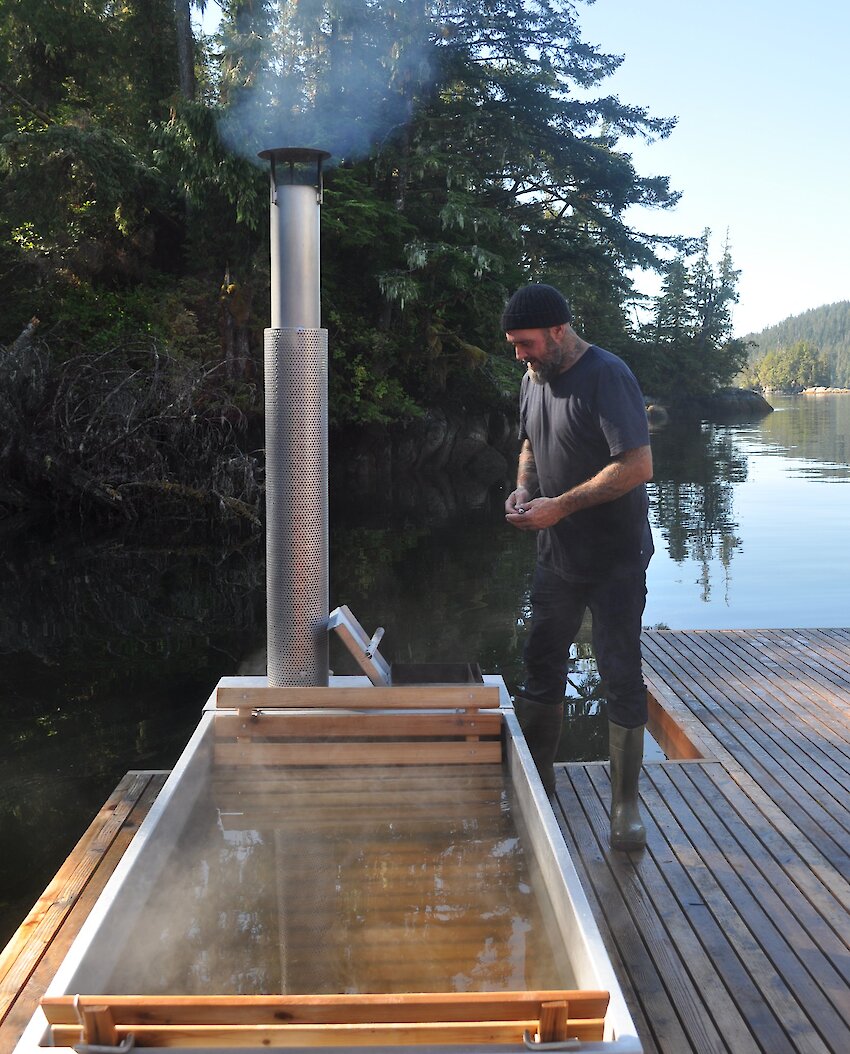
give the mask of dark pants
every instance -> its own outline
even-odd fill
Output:
[[[571,582],[537,565],[532,586],[532,625],[524,651],[527,679],[521,695],[536,702],[557,704],[563,701],[571,646],[579,631],[585,610],[589,608],[592,616],[592,643],[608,706],[608,719],[629,729],[645,724],[647,719],[646,689],[641,670],[640,636],[646,597],[645,570],[592,583]]]

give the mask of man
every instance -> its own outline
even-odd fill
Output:
[[[518,290],[507,304],[501,322],[518,360],[527,366],[520,394],[520,449],[517,486],[505,503],[506,521],[517,529],[538,531],[538,555],[532,587],[532,623],[524,654],[527,680],[514,702],[516,714],[548,795],[554,794],[554,760],[563,723],[565,684],[570,650],[587,608],[591,611],[593,647],[608,701],[612,791],[611,847],[626,850],[644,847],[646,837],[638,806],[638,785],[647,712],[646,690],[641,671],[640,634],[646,595],[646,569],[653,551],[645,483],[652,478],[652,460],[644,402],[635,377],[620,358],[581,339],[571,327],[572,315],[564,295],[549,285],[530,285]]]

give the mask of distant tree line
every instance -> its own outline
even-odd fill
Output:
[[[816,346],[806,341],[799,341],[791,346],[773,349],[749,364],[742,373],[742,384],[763,389],[776,389],[786,391],[795,391],[814,386],[830,386],[832,374],[829,359],[820,352]]]
[[[261,488],[261,436],[262,332],[269,318],[268,176],[255,153],[270,146],[312,145],[332,151],[323,208],[323,317],[331,347],[330,418],[336,434],[395,426],[436,407],[460,413],[514,409],[519,375],[497,323],[511,290],[528,281],[549,281],[569,294],[580,332],[625,357],[648,393],[668,401],[729,385],[745,361],[745,346],[731,337],[737,278],[728,246],[717,264],[709,259],[708,238],[664,237],[635,228],[626,217],[630,205],[670,208],[679,198],[666,177],[638,174],[623,141],[666,137],[675,123],[603,93],[602,84],[622,60],[582,41],[575,3],[517,3],[506,0],[326,0],[280,4],[271,0],[221,0],[222,23],[213,36],[193,33],[188,0],[93,0],[56,13],[54,0],[13,0],[0,26],[0,272],[3,282],[0,335],[6,417],[0,443],[0,514],[48,502],[94,505],[104,514],[136,519],[152,506],[140,491],[249,521]],[[639,268],[661,271],[664,288],[653,302],[637,296],[629,275]],[[116,389],[85,386],[100,368]],[[32,394],[21,388],[26,376],[38,376]]]
[[[755,386],[793,389],[817,385],[850,387],[850,301],[842,301],[813,309],[787,319],[756,334],[751,334],[744,338],[749,347],[748,363],[741,377],[742,383]]]

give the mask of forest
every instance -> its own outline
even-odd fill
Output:
[[[812,309],[791,317],[757,334],[751,334],[744,338],[749,346],[749,361],[741,376],[741,383],[753,386],[791,390],[814,386],[850,387],[850,301],[844,301]]]
[[[330,349],[329,410],[332,444],[342,451],[367,435],[374,443],[434,413],[459,418],[513,415],[520,374],[497,323],[512,289],[528,281],[550,282],[570,298],[579,332],[622,356],[633,368],[648,398],[672,404],[729,386],[747,360],[747,345],[731,333],[738,278],[728,243],[718,261],[709,258],[709,231],[665,238],[629,223],[630,205],[670,209],[680,196],[667,177],[636,172],[628,142],[664,139],[676,121],[606,93],[605,81],[623,59],[582,40],[579,3],[550,0],[221,0],[221,21],[212,35],[198,29],[204,3],[174,0],[5,0],[0,33],[0,422],[0,519],[24,515],[140,524],[153,515],[256,530],[262,519],[262,333],[269,323],[268,174],[256,154],[269,146],[313,146],[330,152],[322,211],[322,311]],[[643,268],[659,272],[663,283],[654,301],[638,296],[630,277]]]

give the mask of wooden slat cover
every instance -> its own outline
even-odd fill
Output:
[[[473,765],[499,763],[502,755],[501,743],[497,741],[488,742],[444,741],[425,741],[374,743],[343,743],[321,742],[312,743],[216,742],[214,750],[215,764],[227,766],[326,766],[393,765]]]
[[[535,1020],[521,1021],[489,1021],[351,1025],[345,1024],[304,1026],[236,1025],[125,1026],[116,1030],[119,1041],[132,1032],[136,1047],[198,1047],[249,1048],[353,1046],[370,1047],[408,1045],[446,1045],[521,1044],[526,1032],[534,1033],[539,1023]],[[54,1046],[71,1047],[79,1040],[79,1028],[56,1026],[53,1030]],[[586,1040],[602,1039],[602,1021],[581,1023],[576,1029],[576,1038]]]
[[[72,1024],[78,1021],[73,1002],[78,997],[81,1005],[109,1005],[115,1024],[128,1024],[135,1021],[160,1024],[192,1022],[246,1024],[281,1022],[296,1024],[503,1020],[538,1019],[542,1004],[558,1001],[568,1002],[571,1019],[594,1019],[604,1017],[609,999],[608,992],[588,990],[542,990],[534,991],[433,993],[306,995],[292,996],[270,995],[241,996],[233,995],[185,996],[92,995],[47,997],[41,1002],[50,1023]]]
[[[215,721],[215,761],[218,766],[260,767],[285,766],[300,768],[315,766],[353,767],[364,766],[475,765],[499,763],[502,757],[502,714],[498,711],[462,711],[327,713],[306,712],[290,713],[242,710],[236,714],[217,713]],[[380,689],[365,689],[367,693],[384,691]]]
[[[562,1042],[571,1037],[569,1028],[568,1003],[565,999],[544,1002],[541,1007],[540,1017],[538,1027],[538,1040],[543,1043]]]
[[[293,714],[263,711],[254,716],[241,716],[225,713],[217,714],[215,720],[215,735],[220,738],[233,738],[249,736],[253,738],[308,738],[317,737],[358,738],[368,737],[383,738],[412,737],[431,738],[451,736],[500,736],[503,716],[497,712],[433,712],[424,714],[410,713],[393,714],[373,713]]]
[[[46,998],[41,1002],[56,1046],[72,1046],[81,1039],[80,1016],[112,1029],[118,1042],[132,1032],[137,1046],[279,1046],[430,1044],[521,1044],[525,1031],[551,1039],[573,1037],[588,1041],[602,1039],[608,992],[548,991],[544,992],[464,993],[340,996],[167,997],[67,996]],[[98,1033],[92,1032],[83,1038],[92,1043]]]
[[[497,685],[465,684],[461,685],[434,685],[309,688],[281,687],[247,687],[221,686],[216,691],[216,706],[220,709],[296,709],[305,708],[366,710],[379,709],[499,709],[499,689]]]

